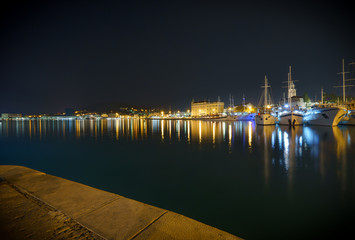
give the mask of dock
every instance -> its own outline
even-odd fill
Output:
[[[153,239],[157,240],[170,239],[189,239],[193,240],[204,239],[233,240],[241,238],[179,214],[124,197],[119,195],[98,189],[92,187],[21,166],[5,165],[0,165],[0,233],[1,239],[125,239],[146,240]]]

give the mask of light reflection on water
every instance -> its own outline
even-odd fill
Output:
[[[254,122],[223,122],[219,121],[181,120],[108,119],[99,120],[50,120],[6,121],[0,122],[0,141],[5,142],[9,139],[15,139],[26,143],[65,142],[91,143],[107,147],[107,142],[116,144],[112,148],[116,149],[117,145],[129,143],[156,143],[160,146],[152,149],[149,144],[141,158],[151,155],[162,160],[155,164],[156,159],[149,159],[155,167],[150,169],[152,174],[144,180],[145,184],[133,182],[129,183],[122,181],[141,169],[138,166],[146,163],[132,161],[132,166],[111,165],[115,172],[109,174],[104,164],[92,168],[102,168],[106,175],[116,180],[109,190],[121,194],[127,186],[126,195],[133,189],[136,194],[133,198],[181,213],[245,238],[258,238],[262,236],[274,236],[281,230],[274,226],[282,224],[284,219],[291,223],[299,213],[302,216],[309,214],[314,215],[313,220],[318,220],[317,213],[330,211],[329,216],[334,213],[330,209],[341,205],[348,209],[355,198],[355,166],[353,162],[355,154],[355,127],[323,127],[297,126],[290,128],[286,126],[256,126]],[[165,191],[161,192],[161,186],[154,192],[155,186],[161,184],[161,172],[155,172],[157,168],[174,176],[166,181]],[[261,235],[257,235],[254,228],[243,227],[243,219],[249,219],[259,228],[263,228]],[[176,197],[176,202],[170,198],[164,202],[167,193],[174,196],[175,192],[182,196],[189,195],[189,201],[184,204],[183,199]],[[162,146],[175,146],[163,155],[156,153],[163,150]],[[166,164],[166,159],[178,157],[171,168]],[[82,160],[76,158],[80,163],[79,169],[88,162],[89,154]],[[279,224],[265,223],[271,214],[275,215],[274,221]],[[229,211],[233,215],[232,219],[220,213]],[[264,207],[253,213],[256,204]],[[283,213],[282,208],[292,212],[289,216]],[[108,150],[106,157],[116,158]],[[18,164],[8,159],[4,164]],[[145,189],[155,193],[148,197]],[[283,224],[284,232],[290,231],[287,226]],[[134,145],[130,151],[134,151],[140,145]],[[225,205],[227,209],[222,211],[218,208]],[[212,206],[204,200],[210,199]],[[173,172],[180,170],[176,177]],[[123,153],[125,149],[120,149],[119,153]],[[106,187],[109,182],[102,182]],[[272,214],[266,209],[273,209]],[[195,206],[190,206],[196,200]],[[106,161],[106,165],[113,164]],[[139,188],[142,184],[141,194]],[[203,207],[210,209],[205,211]],[[234,204],[239,201],[243,203]]]
[[[149,139],[158,139],[163,142],[172,141],[183,141],[189,144],[198,144],[208,147],[212,145],[227,145],[230,152],[236,151],[235,145],[241,145],[253,153],[255,146],[264,146],[264,159],[272,159],[272,164],[282,166],[286,172],[290,172],[294,166],[294,161],[303,157],[304,150],[315,159],[320,159],[314,164],[319,164],[322,175],[325,174],[324,163],[329,156],[327,152],[336,153],[336,159],[346,165],[348,150],[354,144],[351,136],[355,131],[352,127],[302,127],[298,126],[291,128],[287,126],[256,126],[254,122],[234,122],[187,120],[156,120],[134,119],[102,119],[100,120],[33,120],[3,121],[0,127],[0,137],[8,137],[15,136],[19,138],[28,138],[32,140],[44,140],[50,137],[69,139],[73,138],[78,139],[90,138],[99,141],[106,139],[118,140],[127,139],[134,141]],[[273,150],[282,152],[279,158],[269,157]]]

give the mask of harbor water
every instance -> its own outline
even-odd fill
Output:
[[[21,165],[108,191],[149,204],[176,212],[246,239],[290,239],[295,238],[310,239],[325,236],[336,236],[351,229],[355,221],[355,126],[322,127],[312,126],[256,126],[253,121],[237,121],[233,122],[188,120],[103,119],[97,120],[68,120],[12,120],[0,122],[0,164]]]

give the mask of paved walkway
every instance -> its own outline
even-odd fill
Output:
[[[138,239],[197,239],[241,239],[233,235],[178,214],[114,194],[24,167],[18,166],[0,166],[0,235],[2,239]]]

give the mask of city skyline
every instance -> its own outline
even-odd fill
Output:
[[[229,103],[229,94],[233,95],[235,104],[241,104],[243,92],[248,102],[258,103],[264,76],[268,76],[275,103],[281,98],[284,84],[287,79],[288,66],[292,65],[298,96],[307,92],[312,99],[316,94],[320,97],[320,89],[341,95],[341,90],[332,87],[341,84],[341,76],[336,74],[341,71],[341,59],[348,63],[355,59],[355,34],[351,29],[351,9],[340,2],[319,4],[315,2],[288,3],[280,4],[267,2],[235,3],[230,1],[182,3],[167,3],[157,2],[149,4],[142,2],[119,3],[109,2],[78,2],[74,3],[65,2],[57,3],[40,2],[23,4],[9,3],[2,9],[1,26],[0,112],[18,112],[25,113],[58,112],[70,107],[81,108],[100,103],[120,103],[136,105],[157,106],[185,109],[189,107],[191,100],[217,100],[219,95],[222,101]]]

